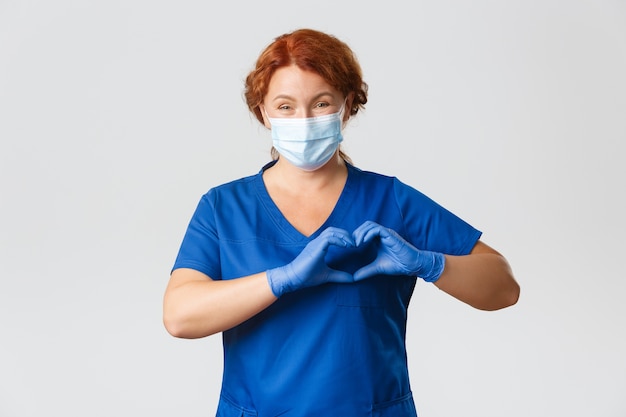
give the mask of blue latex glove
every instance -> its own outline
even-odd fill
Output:
[[[376,258],[369,264],[361,268],[354,273],[355,282],[378,274],[418,276],[428,282],[435,282],[440,276],[444,269],[445,263],[445,256],[441,253],[419,250],[405,240],[393,230],[371,221],[367,221],[357,228],[353,233],[355,244],[359,246],[378,238],[380,242]]]
[[[319,236],[307,244],[300,254],[290,263],[284,266],[268,270],[267,276],[271,289],[275,296],[279,297],[285,293],[308,287],[319,285],[329,282],[344,283],[354,281],[350,273],[333,269],[328,266],[325,261],[325,256],[330,245],[342,247],[354,247],[354,242],[351,234],[342,229],[330,227],[322,232]]]

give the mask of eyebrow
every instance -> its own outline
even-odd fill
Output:
[[[320,98],[324,96],[328,96],[333,97],[332,93],[328,91],[324,91],[319,93],[312,98],[312,101],[318,100]],[[294,97],[291,96],[287,94],[280,94],[271,99],[274,101],[280,99],[284,99],[293,100],[295,101]]]

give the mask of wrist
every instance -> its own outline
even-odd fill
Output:
[[[422,267],[418,273],[417,276],[421,278],[425,281],[430,283],[434,283],[439,279],[445,268],[445,256],[443,253],[435,252],[425,251],[421,253],[424,255],[424,262],[422,263]]]
[[[267,279],[273,294],[279,299],[285,293],[293,291],[290,277],[294,274],[290,274],[292,265],[288,264],[283,266],[267,270],[266,273]]]
[[[275,297],[280,298],[284,292],[284,285],[283,283],[284,279],[281,279],[282,275],[283,275],[280,270],[282,267],[270,269],[266,271],[267,279],[271,290]]]

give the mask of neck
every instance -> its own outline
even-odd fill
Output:
[[[288,190],[293,193],[306,193],[315,190],[321,189],[336,183],[338,181],[343,182],[347,176],[347,169],[345,161],[336,153],[325,165],[314,171],[306,171],[296,167],[283,158],[279,158],[275,165],[265,171],[263,175],[266,181],[270,181],[276,185]]]

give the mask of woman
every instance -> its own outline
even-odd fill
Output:
[[[434,283],[439,289],[479,309],[494,310],[515,304],[520,290],[504,257],[479,240],[482,233],[399,179],[357,169],[340,149],[342,127],[367,103],[367,85],[362,79],[360,66],[349,47],[335,37],[305,28],[278,37],[262,53],[246,81],[246,101],[252,113],[272,132],[274,158],[257,174],[213,188],[202,197],[187,229],[164,298],[164,325],[174,337],[199,338],[223,331],[224,373],[217,416],[417,416],[408,377],[405,346],[406,312],[417,277]]]

